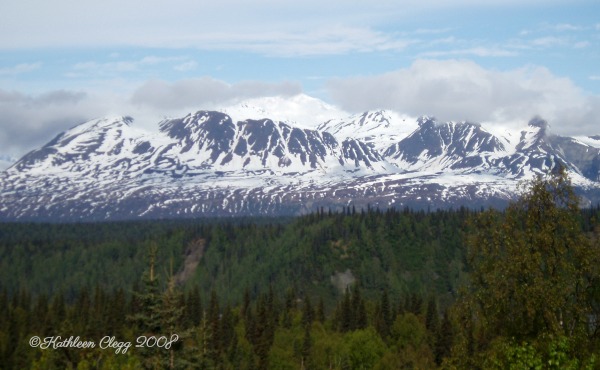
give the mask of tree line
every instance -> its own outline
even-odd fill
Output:
[[[113,236],[113,243],[129,241],[137,246],[124,253],[139,266],[130,272],[135,279],[115,279],[112,286],[100,278],[93,284],[82,284],[67,291],[26,284],[15,290],[3,285],[0,296],[0,362],[6,368],[91,368],[320,369],[467,369],[543,368],[556,369],[600,368],[600,274],[599,209],[580,210],[568,178],[561,172],[530,182],[522,197],[505,210],[414,212],[409,210],[359,211],[348,208],[343,213],[320,212],[283,223],[218,223],[170,225],[145,238]],[[131,347],[125,354],[99,348],[32,349],[29,341],[34,335],[43,338],[59,335],[63,338],[74,335],[97,341],[108,335],[117,341],[134,343],[150,338],[152,346]],[[43,250],[52,258],[57,241],[49,231],[43,242],[35,243],[35,232],[24,238],[34,252]],[[202,253],[195,269],[182,281],[181,273],[195,245]],[[96,245],[102,258],[112,258],[102,236],[83,251]],[[62,237],[62,256],[72,253],[69,238]],[[123,263],[117,251],[112,261]]]
[[[365,299],[358,284],[348,288],[333,308],[326,309],[322,298],[302,295],[291,289],[280,297],[271,289],[253,298],[247,290],[242,303],[236,306],[222,305],[218,293],[212,290],[209,300],[203,300],[197,287],[185,292],[176,286],[171,276],[163,290],[159,288],[162,277],[147,270],[144,274],[138,287],[129,296],[122,290],[108,292],[99,287],[92,290],[82,289],[72,303],[66,303],[63,295],[57,294],[50,298],[43,294],[34,298],[22,292],[9,298],[5,292],[0,297],[2,310],[0,320],[0,361],[5,369],[139,369],[299,369],[327,369],[394,368],[391,364],[402,364],[407,368],[435,368],[450,352],[451,326],[447,312],[440,312],[434,297],[428,299],[415,295],[397,301],[390,299],[386,291],[375,301]],[[41,338],[77,336],[97,343],[108,334],[119,341],[133,343],[126,353],[117,353],[111,348],[54,348],[43,349],[31,347],[30,338],[35,335]],[[164,342],[177,338],[169,347],[135,347],[141,338],[165,338]]]

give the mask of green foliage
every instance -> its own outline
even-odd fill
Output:
[[[586,356],[582,359],[574,357],[573,341],[565,336],[548,338],[540,347],[541,343],[533,344],[526,341],[519,343],[513,339],[507,340],[501,337],[497,339],[493,342],[484,362],[485,369],[551,369],[562,370],[595,369],[597,365],[594,354]]]
[[[398,363],[400,368],[421,368],[423,369],[435,367],[434,355],[429,343],[433,333],[428,331],[423,322],[414,314],[410,311],[398,316],[392,325],[391,334],[391,344],[395,349],[399,356]]]
[[[547,179],[538,178],[529,184],[528,190],[519,201],[509,206],[505,213],[489,210],[476,216],[468,240],[468,260],[473,269],[468,289],[464,293],[455,312],[461,329],[455,350],[456,357],[475,361],[462,364],[475,367],[479,353],[484,359],[495,341],[505,342],[504,337],[517,342],[503,345],[502,350],[508,361],[534,367],[541,366],[539,356],[546,358],[550,349],[543,346],[547,337],[564,337],[581,344],[575,347],[569,347],[568,355],[574,358],[583,358],[591,349],[591,325],[589,319],[594,313],[595,298],[590,295],[593,287],[599,280],[600,248],[582,230],[576,197],[564,172],[560,172]]]
[[[381,360],[387,349],[385,344],[381,338],[373,328],[369,327],[370,328],[355,330],[344,337],[344,344],[349,368],[354,369],[372,369]]]
[[[217,222],[204,220],[77,224],[0,224],[0,280],[11,295],[22,288],[35,295],[42,293],[52,295],[61,287],[69,302],[84,288],[92,289],[97,285],[109,290],[120,289],[127,291],[135,283],[146,268],[145,256],[151,245],[161,246],[156,251],[156,265],[165,266],[173,259],[174,270],[187,289],[198,285],[201,297],[207,300],[212,289],[219,291],[223,303],[238,304],[247,288],[252,299],[271,288],[281,296],[289,287],[313,297],[323,298],[325,310],[331,309],[339,296],[344,292],[347,282],[333,283],[337,275],[347,272],[349,281],[358,282],[369,300],[377,299],[384,290],[393,296],[436,294],[440,307],[448,307],[465,276],[462,231],[469,211],[462,209],[458,211],[441,211],[430,213],[392,210],[308,215],[291,220],[234,220]]]
[[[146,268],[146,258],[148,249],[153,245],[161,245],[157,252],[157,263],[161,266],[167,266],[170,258],[175,257],[175,266],[181,265],[183,258],[183,249],[186,244],[198,230],[197,225],[183,222],[125,222],[119,223],[45,224],[0,223],[0,282],[12,294],[24,288],[33,295],[42,294],[52,295],[59,292],[66,294],[65,299],[71,302],[82,288],[92,289],[98,285],[108,290],[129,289]]]
[[[599,317],[598,236],[592,221],[600,214],[600,208],[579,212],[565,178],[552,182],[535,182],[523,199],[503,212],[487,211],[477,214],[464,209],[429,213],[391,210],[385,212],[348,210],[338,214],[321,212],[278,223],[274,220],[212,222],[204,221],[54,225],[0,224],[0,367],[8,369],[46,368],[50,369],[175,368],[226,369],[357,369],[514,368],[598,369],[599,329],[590,318]],[[108,334],[125,341],[134,341],[140,335],[178,335],[180,339],[171,348],[132,348],[125,356],[98,349],[80,350],[69,348],[42,350],[28,346],[29,337],[69,334],[97,340]],[[466,288],[457,305],[454,301],[462,283]],[[464,222],[473,215],[477,219],[468,226]],[[468,256],[463,240],[466,235],[469,248]]]

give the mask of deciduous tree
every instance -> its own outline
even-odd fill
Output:
[[[538,177],[529,184],[527,190],[518,201],[510,205],[504,213],[493,210],[484,211],[476,217],[472,225],[468,239],[468,263],[473,268],[469,286],[462,296],[456,312],[462,327],[455,351],[462,358],[476,358],[473,353],[484,353],[494,340],[502,337],[546,347],[551,338],[564,337],[587,344],[591,326],[590,318],[593,313],[591,289],[598,280],[599,249],[583,231],[579,219],[578,199],[563,168],[547,178]],[[584,345],[572,347],[585,352]]]

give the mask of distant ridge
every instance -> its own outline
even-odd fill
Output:
[[[295,215],[314,211],[322,207],[336,209],[352,204],[358,207],[405,207],[429,208],[501,206],[516,196],[518,182],[565,165],[584,205],[600,202],[600,135],[574,138],[554,135],[545,120],[534,118],[522,130],[497,134],[476,122],[440,122],[431,116],[411,117],[388,111],[372,111],[340,118],[342,113],[316,99],[301,95],[288,100],[272,100],[273,107],[268,107],[269,101],[246,103],[223,111],[199,111],[180,118],[167,119],[159,123],[160,131],[152,134],[135,129],[132,118],[115,116],[88,121],[62,133],[42,147],[27,154],[0,175],[0,220],[50,220],[55,221],[229,216],[234,215]],[[329,111],[334,117],[314,123]],[[290,122],[293,115],[303,123]],[[260,117],[264,112],[278,117]]]

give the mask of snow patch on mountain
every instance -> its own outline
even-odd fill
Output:
[[[289,98],[277,97],[265,97],[249,99],[234,105],[222,107],[215,107],[215,110],[228,114],[235,122],[249,119],[258,120],[267,118],[276,121],[282,121],[296,126],[300,126],[308,128],[316,128],[318,124],[327,120],[331,119],[347,117],[348,113],[322,101],[304,94],[298,94]]]
[[[595,135],[597,136],[577,136],[573,137],[574,139],[583,144],[586,145],[596,148],[600,149],[600,135]]]
[[[319,130],[328,132],[341,139],[352,138],[357,139],[373,147],[375,150],[382,151],[386,149],[391,145],[401,140],[418,128],[417,118],[399,114],[391,111],[381,110],[383,111],[370,111],[348,117],[330,119],[317,126],[318,131]]]
[[[351,116],[308,96],[298,95],[289,99],[260,98],[229,109],[229,113],[201,110],[182,117],[161,120],[158,131],[150,133],[136,128],[131,117],[110,117],[88,121],[62,133],[42,147],[27,154],[0,175],[0,219],[70,219],[127,219],[141,217],[185,217],[227,215],[302,214],[324,207],[334,208],[350,204],[362,207],[437,207],[493,205],[501,206],[516,195],[518,182],[556,170],[560,166],[566,167],[575,186],[589,205],[600,200],[600,137],[563,137],[552,134],[548,123],[536,117],[520,130],[469,122],[441,122],[428,115],[416,118],[387,111],[373,111]]]

